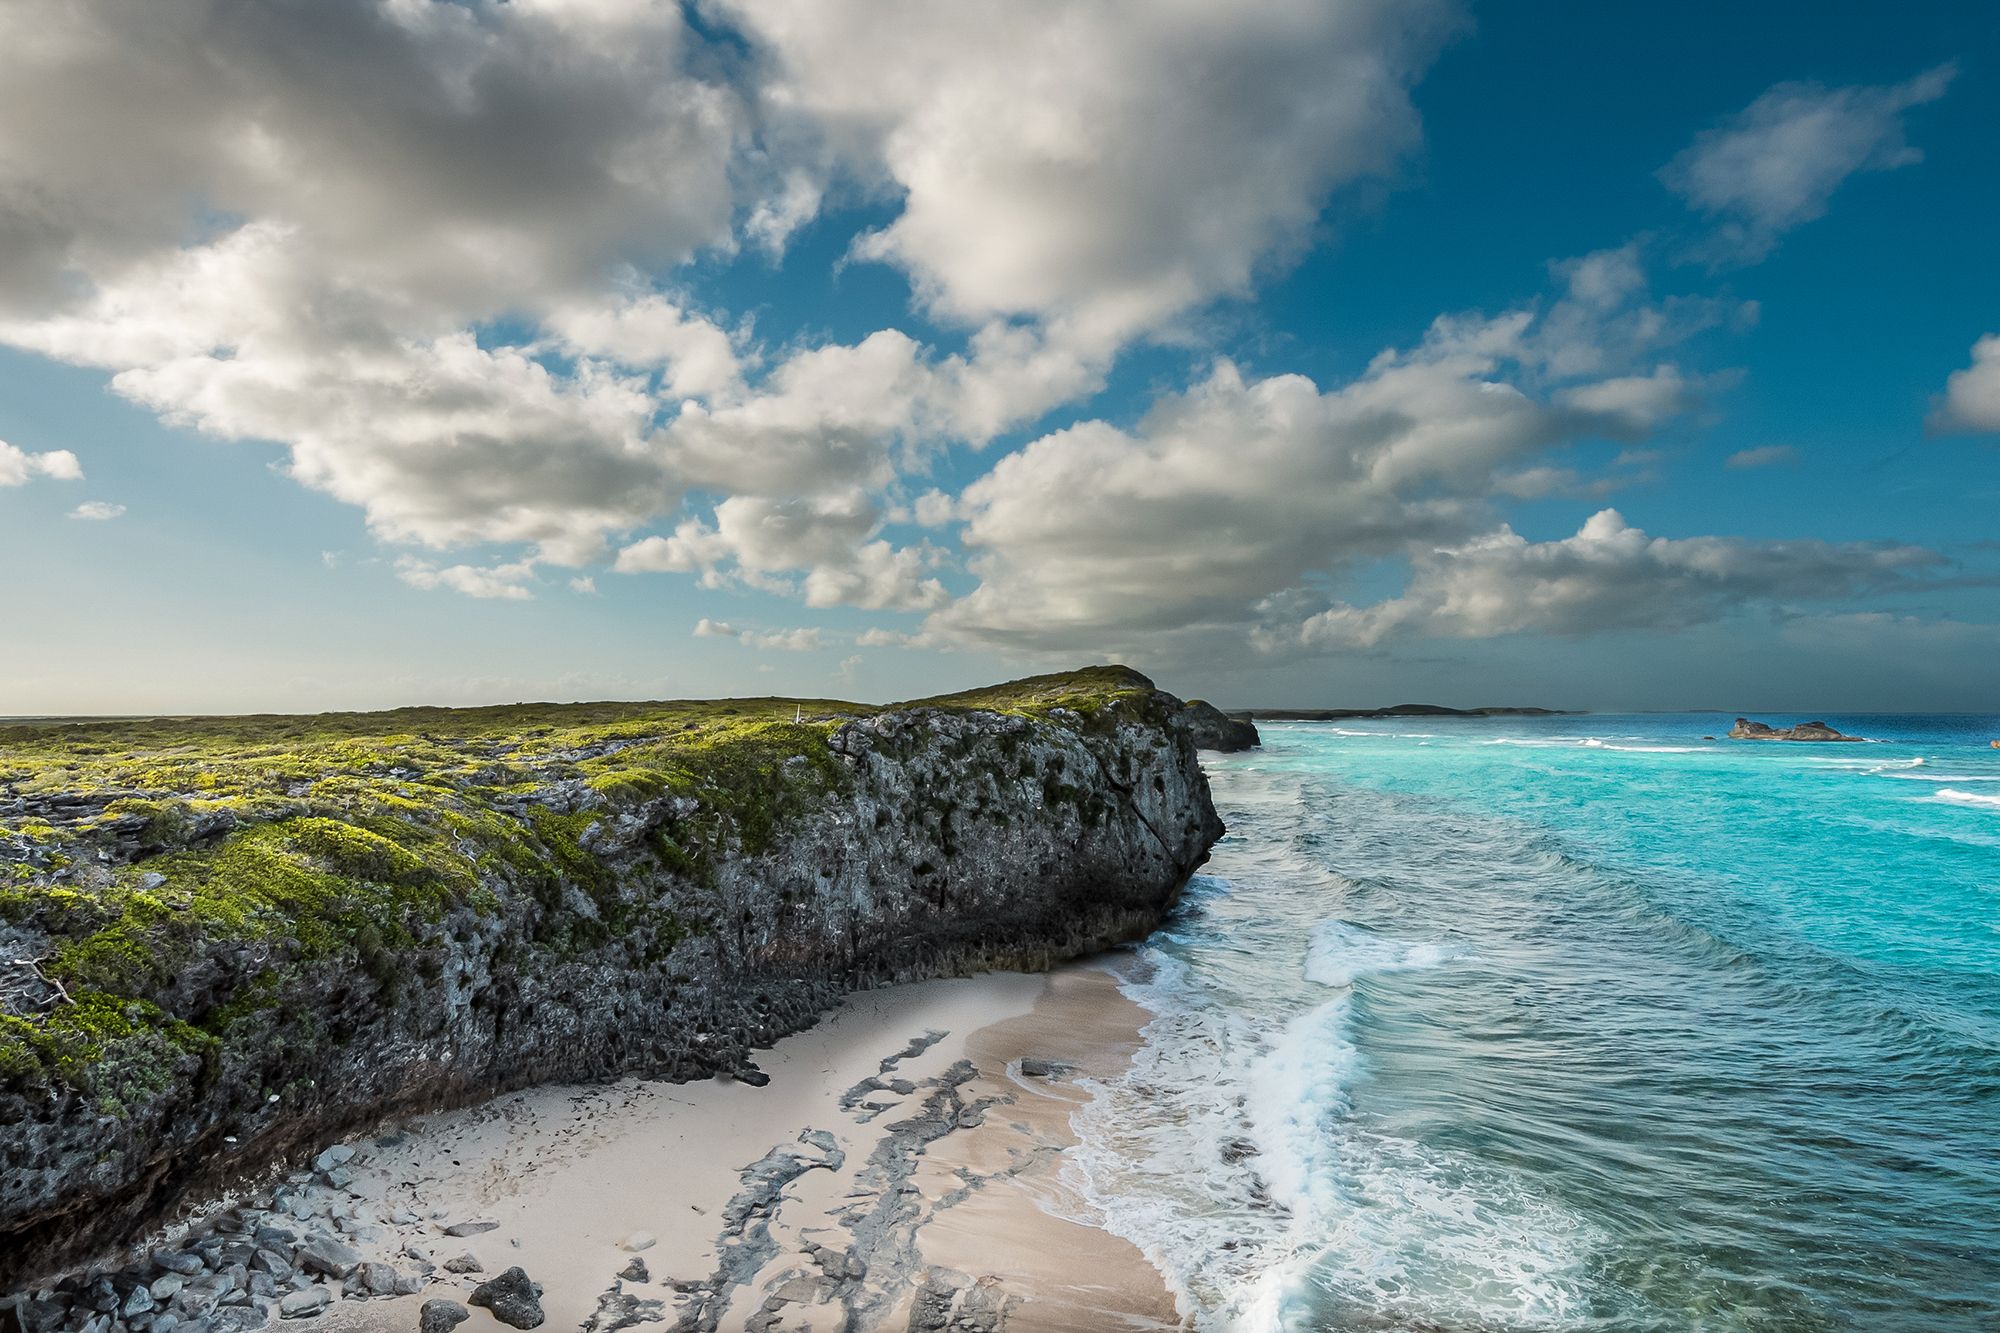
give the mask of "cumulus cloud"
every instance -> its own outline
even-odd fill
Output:
[[[1725,467],[1734,470],[1748,470],[1795,464],[1799,458],[1798,449],[1787,445],[1768,445],[1742,450],[1732,454],[1725,460]]]
[[[1529,542],[1507,527],[1458,545],[1418,553],[1404,594],[1371,606],[1336,605],[1291,625],[1260,629],[1257,642],[1268,648],[1365,648],[1404,637],[1484,638],[1526,632],[1574,635],[1630,628],[1677,628],[1706,623],[1750,605],[1837,599],[1897,586],[1944,563],[1936,553],[1912,546],[1812,541],[1757,542],[1717,537],[1655,538],[1628,524],[1615,509],[1594,514],[1574,536],[1544,543]]]
[[[1742,112],[1702,134],[1660,172],[1662,181],[1692,207],[1716,221],[1718,252],[1753,262],[1768,254],[1784,232],[1822,216],[1834,191],[1854,173],[1897,169],[1921,161],[1923,153],[1907,142],[1904,112],[1943,97],[1955,74],[1955,66],[1947,63],[1897,85],[1828,88],[1810,81],[1773,86]]]
[[[411,586],[426,590],[447,589],[478,599],[513,600],[532,600],[533,592],[526,584],[533,578],[534,566],[532,560],[485,567],[460,564],[441,568],[412,557],[404,557],[397,564],[398,577]]]
[[[21,486],[38,477],[60,480],[82,480],[83,474],[78,458],[72,451],[59,450],[30,453],[0,439],[0,487]]]
[[[767,496],[733,496],[715,505],[713,524],[690,518],[667,537],[646,537],[620,551],[614,566],[619,572],[698,572],[703,586],[717,588],[741,584],[769,591],[802,591],[808,606],[852,605],[872,609],[922,610],[942,605],[948,594],[931,572],[941,554],[927,545],[899,548],[874,536],[883,514],[865,492],[854,488],[836,495],[778,500]]]
[[[103,501],[85,501],[71,511],[71,517],[88,521],[110,521],[123,516],[127,511],[123,504]]]
[[[1945,394],[1931,414],[1930,427],[1940,433],[2000,433],[2000,335],[1990,334],[1979,338],[1973,347],[1971,365],[1949,375]],[[0,456],[0,480],[4,480],[4,456]]]
[[[1529,310],[1493,318],[1441,318],[1415,350],[1384,352],[1352,383],[1325,390],[1301,375],[1248,379],[1226,362],[1192,390],[1160,399],[1132,431],[1093,419],[1035,440],[965,489],[958,506],[977,588],[932,616],[928,631],[946,639],[1033,651],[1159,652],[1168,640],[1218,633],[1239,643],[1265,600],[1408,547],[1462,539],[1492,526],[1489,498],[1496,493],[1588,492],[1598,482],[1537,461],[1550,450],[1594,439],[1636,443],[1696,402],[1700,385],[1673,366],[1533,388],[1550,375],[1537,317]],[[1638,294],[1621,282],[1622,296],[1601,311],[1608,316],[1630,309]]]
[[[721,0],[774,70],[764,100],[781,127],[821,152],[821,172],[875,182],[901,200],[896,218],[857,246],[858,254],[905,268],[938,314],[972,326],[1020,315],[1067,327],[1068,336],[1098,347],[1132,337],[1214,296],[1245,292],[1259,263],[1302,239],[1332,189],[1389,171],[1420,137],[1407,90],[1457,22],[1456,5],[1411,0],[1253,0],[1221,7],[1178,0],[1134,7],[1105,0],[940,6],[919,0]]]
[[[785,630],[759,631],[704,617],[698,621],[693,632],[696,637],[715,637],[731,639],[758,650],[811,651],[826,646],[823,632],[817,628],[797,628]]]

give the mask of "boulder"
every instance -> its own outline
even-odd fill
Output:
[[[419,1333],[447,1333],[457,1325],[470,1317],[468,1308],[458,1302],[446,1299],[430,1299],[422,1305],[419,1316]]]
[[[307,1272],[343,1279],[358,1267],[361,1261],[360,1255],[351,1247],[324,1232],[315,1232],[301,1243],[296,1253],[298,1267]]]
[[[468,1304],[489,1309],[497,1320],[514,1328],[526,1330],[538,1327],[546,1318],[540,1302],[540,1289],[532,1283],[522,1268],[515,1266],[508,1269],[499,1276],[476,1286]]]
[[[305,1289],[289,1292],[280,1300],[279,1313],[282,1319],[315,1317],[324,1311],[332,1302],[332,1293],[327,1287],[317,1285]]]

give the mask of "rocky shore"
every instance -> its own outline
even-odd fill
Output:
[[[500,1091],[559,1079],[760,1077],[750,1052],[804,1026],[853,989],[1001,966],[1040,967],[1150,930],[1220,832],[1180,703],[1124,668],[1101,668],[882,710],[812,700],[635,705],[0,729],[0,934],[0,955],[15,961],[0,994],[0,1290],[31,1294],[18,1318],[35,1332],[186,1333],[302,1313],[318,1292],[395,1294],[449,1266],[453,1253],[364,1260],[354,1242],[384,1219],[316,1202],[354,1168],[320,1149],[389,1116],[478,1101]],[[79,1269],[202,1197],[296,1163],[257,1206],[225,1214],[186,1244],[98,1277]]]

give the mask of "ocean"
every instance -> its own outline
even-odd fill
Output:
[[[1214,1330],[2000,1330],[2000,749],[2000,717],[1828,715],[1871,745],[1729,742],[1726,715],[1683,714],[1267,725],[1261,751],[1205,758],[1228,834],[1166,928],[1118,964],[1124,989],[1154,1014],[1129,1074],[1093,1087],[1065,1175],[1092,1218],[1136,1243],[1166,1276],[1198,1328]]]

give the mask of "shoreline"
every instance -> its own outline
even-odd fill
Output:
[[[1059,1179],[1072,1110],[1089,1097],[1076,1079],[1114,1076],[1128,1064],[1148,1015],[1121,993],[1103,963],[1085,961],[1044,974],[1004,973],[891,987],[853,995],[818,1024],[757,1055],[770,1083],[759,1088],[722,1078],[675,1085],[634,1080],[522,1090],[477,1106],[412,1118],[362,1141],[334,1171],[289,1177],[285,1202],[301,1230],[324,1227],[368,1261],[425,1279],[415,1294],[341,1300],[339,1279],[324,1279],[325,1312],[304,1321],[333,1333],[408,1333],[425,1299],[466,1300],[478,1283],[518,1264],[541,1288],[546,1325],[609,1333],[628,1327],[699,1330],[974,1329],[1030,1333],[1087,1327],[1169,1331],[1183,1326],[1164,1280],[1129,1242],[1073,1219],[1080,1209]],[[465,1333],[500,1326],[477,1308]],[[473,1235],[447,1236],[446,1230],[493,1224]]]

